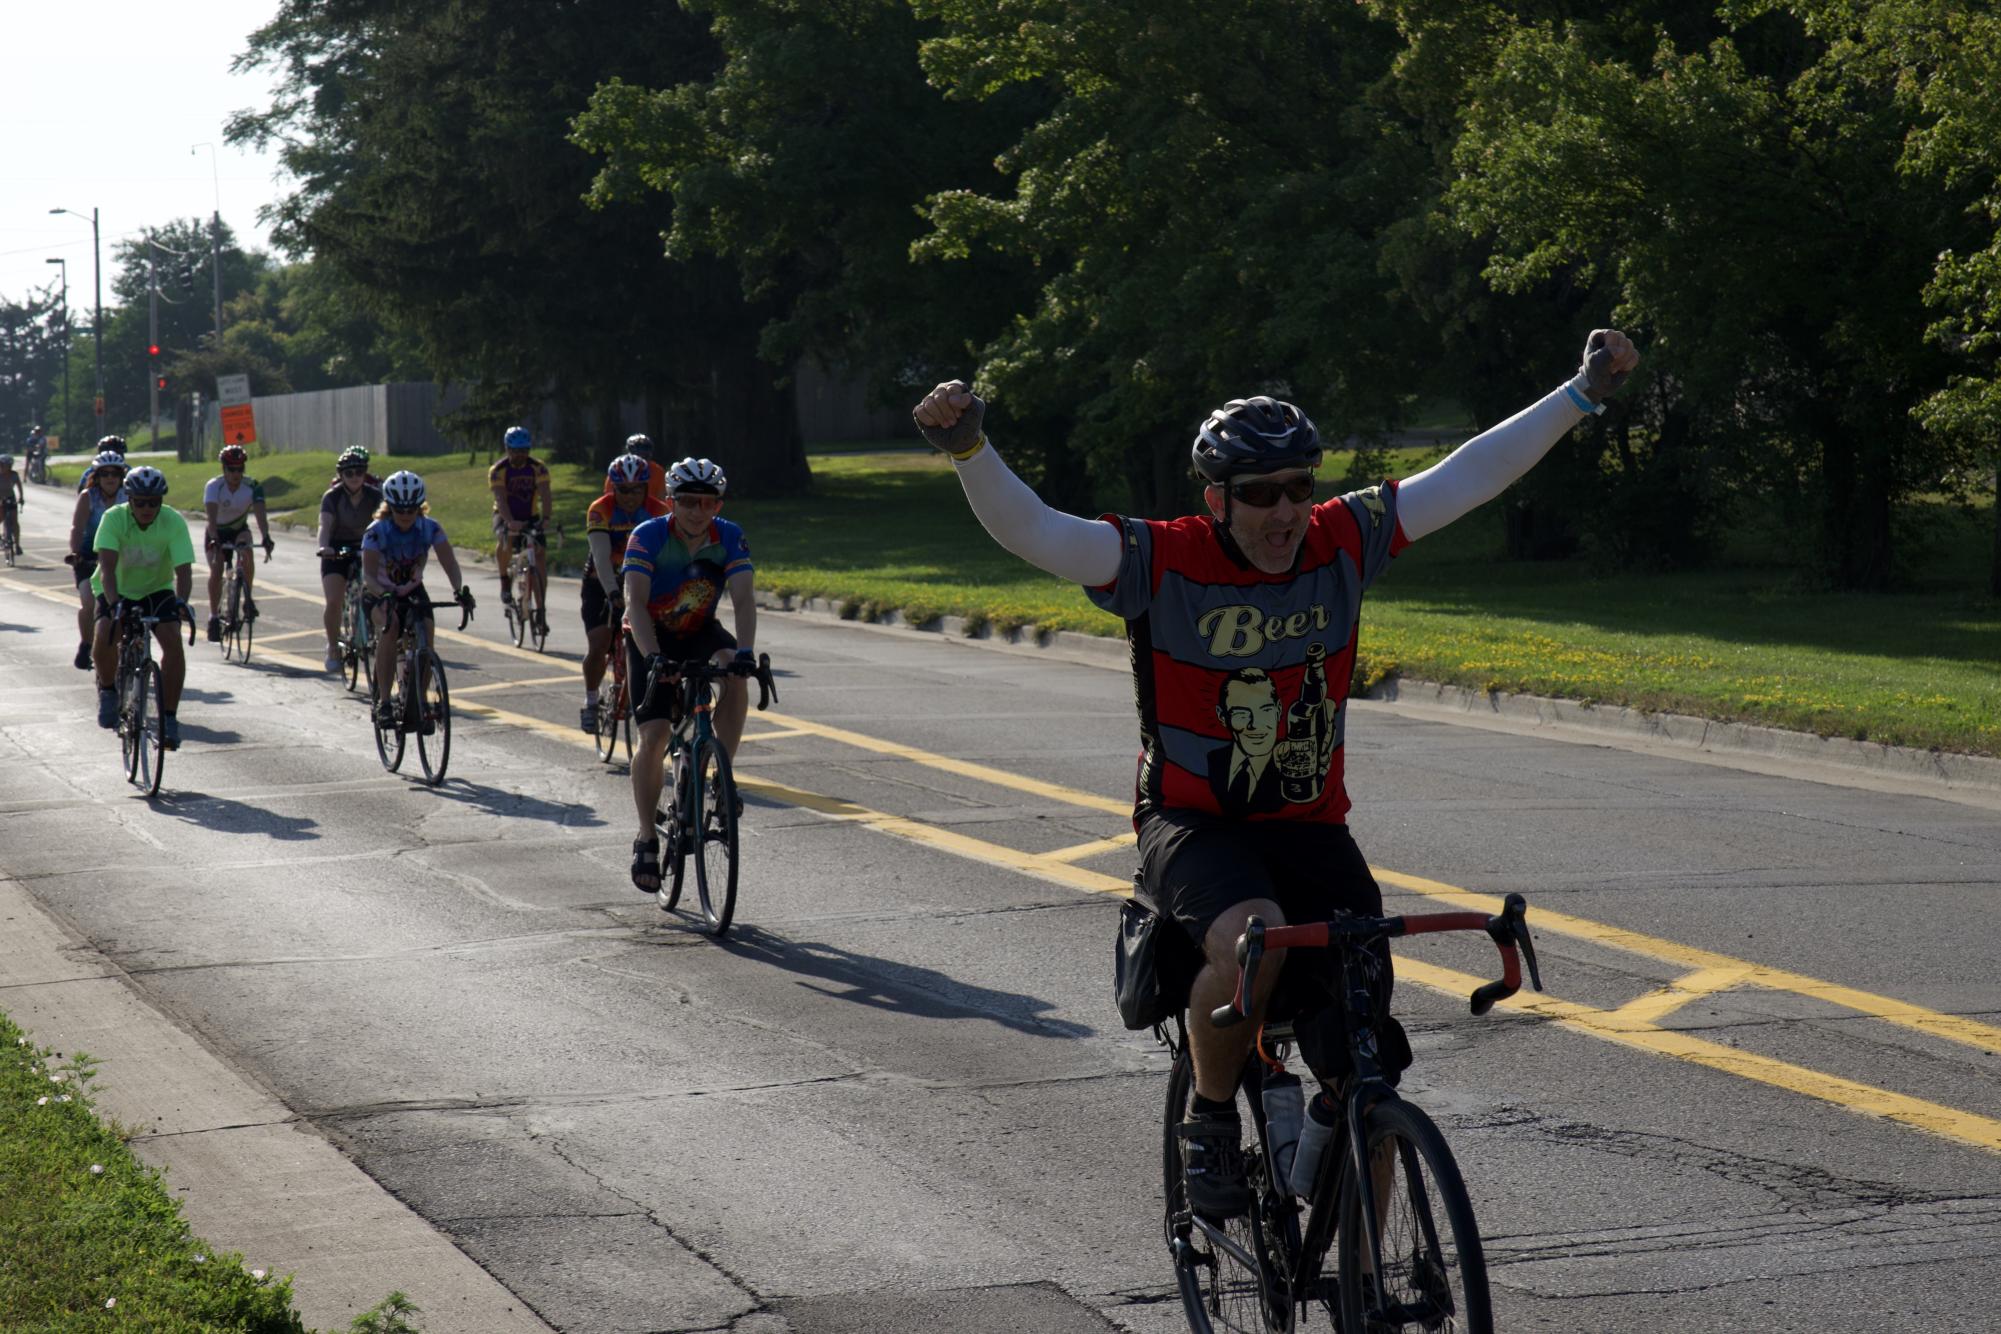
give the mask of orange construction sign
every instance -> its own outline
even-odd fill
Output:
[[[223,406],[220,410],[222,438],[225,444],[242,445],[255,443],[257,439],[253,408],[248,402],[243,404]]]

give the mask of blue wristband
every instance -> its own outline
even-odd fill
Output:
[[[1567,382],[1561,387],[1575,407],[1588,415],[1601,415],[1605,410],[1605,404],[1594,404],[1576,389],[1573,383]]]

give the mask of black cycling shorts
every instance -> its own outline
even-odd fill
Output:
[[[1292,820],[1238,821],[1191,810],[1144,812],[1137,823],[1141,876],[1138,892],[1155,910],[1179,923],[1199,950],[1216,918],[1235,905],[1257,898],[1275,901],[1287,923],[1325,920],[1340,912],[1381,915],[1381,891],[1346,825]],[[1331,1080],[1344,1072],[1346,1053],[1341,1036],[1337,979],[1316,966],[1330,957],[1322,951],[1301,951],[1288,956],[1285,974],[1273,999],[1272,1013],[1295,1018],[1303,1057],[1314,1071]],[[1389,1014],[1394,979],[1387,942],[1379,941],[1372,948],[1375,975],[1365,980],[1376,1004],[1381,1062],[1390,1082],[1411,1061],[1405,1035]]]
[[[427,591],[420,585],[412,595],[415,599],[422,619],[429,624],[435,621],[435,614],[431,608]],[[370,616],[372,625],[375,608],[386,606],[394,601],[389,595],[378,592],[364,595],[364,611]],[[394,608],[390,607],[390,629],[394,629]]]
[[[74,582],[78,585],[84,585],[98,569],[98,561],[95,551],[91,550],[82,554],[73,566]]]
[[[325,557],[321,558],[320,568],[323,579],[328,576],[338,576],[346,580],[351,581],[358,577],[360,569],[360,558],[358,554],[347,556]]]
[[[581,582],[581,620],[587,631],[599,629],[605,626],[610,604],[610,600],[595,574],[586,573]]]
[[[652,708],[645,707],[648,681],[646,661],[628,634],[624,640],[628,657],[628,680],[635,704],[633,716],[636,724],[665,720],[673,722],[679,699],[679,690],[668,689],[656,692]],[[690,635],[674,636],[656,633],[663,659],[670,663],[709,658],[719,651],[726,649],[734,651],[738,641],[712,617],[701,629]]]
[[[174,615],[177,599],[173,590],[163,589],[137,598],[123,599],[124,605],[138,614],[158,617],[164,625],[170,618],[177,619]],[[95,596],[97,619],[108,619],[111,614],[110,603],[102,593]]]

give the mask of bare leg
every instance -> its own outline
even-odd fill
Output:
[[[322,584],[325,601],[323,613],[323,626],[326,635],[328,656],[338,655],[338,642],[343,628],[341,624],[347,581],[343,576],[336,574],[323,575]]]
[[[1240,1073],[1252,1047],[1262,1014],[1280,975],[1286,950],[1268,951],[1259,970],[1251,1020],[1226,1029],[1217,1029],[1208,1018],[1212,1010],[1231,1002],[1237,985],[1236,941],[1252,915],[1260,916],[1269,927],[1285,924],[1279,905],[1269,900],[1251,900],[1234,906],[1216,919],[1203,942],[1206,961],[1192,985],[1187,1031],[1197,1094],[1217,1102],[1233,1099]]]
[[[220,547],[210,547],[207,552],[209,567],[207,586],[208,590],[208,603],[211,617],[218,615],[221,589],[223,578],[223,563]]]
[[[176,714],[185,678],[186,663],[183,645],[179,636],[180,623],[177,619],[171,622],[163,621],[153,627],[160,650],[161,684],[161,708],[165,714]]]
[[[589,630],[587,637],[587,651],[582,666],[584,682],[587,692],[596,692],[601,686],[608,664],[611,640],[611,630],[609,626],[598,626]]]
[[[107,617],[99,617],[94,623],[93,661],[98,687],[105,690],[115,689],[116,681],[116,656],[114,648],[113,622]]]
[[[741,738],[747,714],[748,702],[748,683],[743,677],[729,677],[722,680],[719,699],[714,713],[714,727],[726,754],[734,761]]]
[[[644,841],[655,837],[655,814],[659,807],[664,780],[664,764],[672,730],[670,723],[662,719],[642,723],[638,729],[637,748],[630,765],[635,809],[638,819],[638,839]]]

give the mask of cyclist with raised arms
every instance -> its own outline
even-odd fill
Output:
[[[358,552],[364,534],[385,500],[382,490],[371,482],[369,450],[356,446],[346,449],[337,457],[335,482],[322,496],[319,513],[318,546],[324,599],[323,626],[328,642],[323,666],[330,672],[340,672],[342,661],[338,646],[343,627],[341,622],[348,583],[360,573],[359,554],[339,555],[341,548]]]
[[[653,498],[654,478],[662,471],[633,453],[616,458],[607,468],[607,494],[594,500],[587,510],[586,529],[589,553],[581,584],[581,615],[587,634],[587,649],[582,666],[586,694],[579,721],[586,733],[595,732],[600,688],[614,644],[614,621],[623,612],[623,591],[619,579],[629,534],[643,522],[669,513],[667,503]]]
[[[506,454],[489,469],[488,479],[494,506],[493,528],[504,606],[513,606],[511,563],[513,541],[539,513],[541,527],[535,530],[530,554],[535,582],[536,631],[547,634],[546,607],[545,529],[552,514],[551,477],[545,465],[530,456],[532,438],[528,429],[518,426],[507,429],[503,438]]]
[[[16,551],[20,550],[20,531],[18,513],[25,503],[25,488],[21,474],[14,467],[14,457],[10,454],[0,453],[0,523],[4,523],[7,537]]]
[[[80,601],[78,620],[80,641],[73,665],[81,671],[92,667],[92,644],[96,605],[92,581],[98,567],[93,540],[105,514],[126,501],[125,483],[127,468],[122,452],[104,451],[95,456],[81,480],[83,485],[74,507],[68,555]]]
[[[389,598],[413,593],[423,597],[422,577],[428,555],[435,552],[461,606],[471,610],[475,598],[462,579],[460,568],[442,526],[429,517],[423,478],[408,470],[394,473],[383,483],[384,506],[361,538],[362,576],[370,597],[372,619],[378,633],[375,645],[377,696],[374,708],[376,721],[384,727],[394,725],[391,685],[402,624]],[[434,618],[426,605],[420,613],[427,623]]]
[[[97,606],[94,658],[98,688],[98,725],[108,729],[117,726],[116,670],[118,654],[113,631],[121,615],[152,615],[160,619],[152,629],[160,649],[162,741],[166,749],[177,749],[180,741],[177,710],[185,676],[185,656],[178,636],[180,611],[191,594],[194,551],[187,522],[174,508],[164,505],[169,483],[159,470],[144,466],[131,470],[125,478],[126,502],[106,512],[94,533],[98,570],[90,579]]]
[[[245,586],[245,605],[241,613],[246,621],[256,617],[253,589],[255,564],[251,554],[250,521],[254,515],[262,539],[261,544],[267,559],[275,548],[270,534],[262,484],[246,476],[248,452],[240,445],[224,445],[217,458],[224,471],[205,485],[204,504],[207,520],[204,542],[209,568],[208,591],[210,614],[207,625],[207,640],[218,643],[221,639],[220,598],[225,566],[233,559],[242,563]]]
[[[1188,997],[1187,1032],[1195,1083],[1190,1115],[1181,1127],[1188,1199],[1196,1212],[1222,1220],[1249,1208],[1234,1090],[1283,963],[1260,971],[1251,1023],[1218,1030],[1208,1015],[1231,999],[1236,985],[1235,941],[1253,914],[1272,924],[1325,918],[1338,911],[1379,914],[1381,894],[1348,829],[1343,759],[1344,722],[1362,594],[1403,548],[1501,493],[1623,382],[1639,358],[1622,332],[1592,332],[1577,375],[1538,401],[1411,478],[1312,503],[1321,446],[1311,421],[1294,405],[1263,396],[1229,402],[1202,422],[1190,451],[1207,512],[1172,520],[1072,516],[1050,508],[1010,471],[980,429],[985,405],[960,381],[938,385],[914,410],[925,439],[950,455],[976,517],[1001,545],[1044,570],[1083,585],[1093,602],[1126,620],[1141,732],[1135,807],[1142,901],[1183,928],[1204,959]],[[1392,980],[1385,946],[1374,978],[1387,1072],[1408,1065],[1408,1047],[1387,1020]],[[1300,1028],[1301,1053],[1316,1073],[1329,1069],[1337,1031],[1319,1041],[1310,1018]]]
[[[719,515],[728,481],[722,468],[706,458],[683,458],[668,470],[667,487],[673,502],[670,514],[642,522],[632,531],[624,555],[626,653],[639,741],[630,766],[639,833],[634,843],[630,878],[643,894],[660,889],[660,851],[655,825],[675,702],[671,691],[647,689],[656,675],[671,683],[667,665],[707,658],[720,667],[734,660],[752,660],[756,622],[753,567],[742,529]],[[748,687],[742,676],[724,678],[712,720],[725,753],[734,760],[748,708]],[[723,630],[716,615],[724,589],[730,594],[737,634]]]

